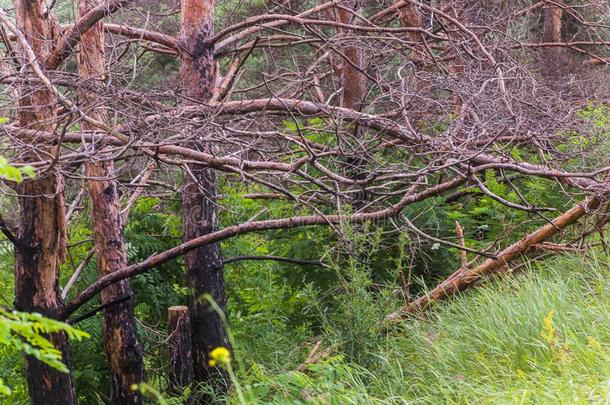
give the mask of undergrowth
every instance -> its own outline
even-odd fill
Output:
[[[395,309],[399,302],[372,288],[368,279],[349,272],[351,282],[350,287],[335,297],[334,311],[320,307],[324,325],[320,334],[306,342],[300,341],[302,333],[294,334],[293,349],[280,354],[277,350],[268,362],[253,362],[250,354],[257,351],[257,341],[248,341],[247,351],[238,350],[238,359],[242,370],[238,377],[240,388],[244,390],[247,403],[300,404],[383,404],[398,403],[421,404],[505,404],[610,404],[610,273],[607,257],[584,260],[575,256],[534,264],[524,273],[502,278],[439,305],[420,318],[409,319],[397,329],[386,331],[380,329],[380,315]],[[295,358],[305,359],[316,341],[321,342],[313,363],[296,372]],[[269,341],[260,343],[262,350],[269,350]],[[296,355],[294,347],[301,349]]]

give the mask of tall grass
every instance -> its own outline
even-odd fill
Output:
[[[596,258],[585,261],[574,256],[536,265],[522,274],[502,278],[444,303],[438,304],[421,319],[409,319],[398,329],[385,334],[374,328],[370,314],[385,308],[386,296],[381,301],[358,290],[358,305],[352,306],[349,321],[367,334],[345,334],[346,323],[340,321],[338,313],[327,317],[323,345],[332,346],[332,355],[316,362],[303,371],[286,370],[278,372],[278,364],[268,368],[263,364],[248,364],[247,353],[242,353],[244,363],[250,368],[240,376],[249,403],[383,404],[398,403],[421,404],[610,404],[610,270],[607,258]],[[352,350],[355,346],[367,351],[354,357]],[[357,322],[369,322],[370,329]],[[337,326],[336,331],[330,322],[334,319]],[[347,293],[344,298],[348,303],[351,296]]]

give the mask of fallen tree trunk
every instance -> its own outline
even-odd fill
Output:
[[[575,223],[582,217],[598,208],[602,200],[597,196],[588,198],[582,203],[576,205],[547,224],[501,251],[495,259],[488,259],[478,266],[468,270],[462,269],[458,270],[428,293],[417,298],[395,312],[387,316],[386,320],[391,322],[400,320],[412,314],[427,308],[431,303],[444,299],[473,286],[475,282],[487,275],[497,273],[511,261],[527,252],[531,248],[547,240],[565,228]]]

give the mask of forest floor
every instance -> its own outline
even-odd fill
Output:
[[[367,302],[354,302],[347,317],[357,333],[347,336],[340,326],[329,323],[320,336],[321,343],[310,365],[294,367],[299,350],[306,355],[317,340],[313,338],[309,346],[291,350],[280,343],[268,361],[248,363],[249,355],[242,351],[242,370],[238,373],[239,387],[247,403],[387,404],[398,403],[421,404],[610,404],[610,259],[601,256],[592,258],[565,257],[536,264],[519,274],[503,277],[446,302],[438,304],[422,318],[407,320],[401,328],[378,334],[372,321],[367,331],[357,321],[366,315]]]

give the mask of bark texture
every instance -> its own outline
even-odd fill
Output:
[[[557,43],[562,42],[562,32],[563,26],[562,22],[563,14],[563,8],[553,5],[549,3],[544,10],[543,37],[542,43]],[[548,78],[558,77],[566,73],[568,69],[566,65],[568,61],[565,57],[565,50],[560,47],[544,47],[542,50],[542,60],[541,62],[543,75]]]
[[[185,256],[188,284],[195,292],[189,305],[191,318],[194,371],[195,381],[211,384],[219,394],[228,390],[228,379],[221,369],[209,366],[209,353],[215,348],[220,346],[230,348],[222,314],[217,313],[204,296],[209,294],[224,312],[226,302],[223,269],[220,245],[217,241],[190,252]],[[213,0],[182,0],[182,17],[179,44],[181,51],[180,79],[182,92],[188,103],[207,102],[212,97],[216,74],[216,66],[213,56],[213,45],[210,40],[213,33],[213,18],[214,4]],[[213,232],[218,229],[217,208],[216,204],[217,192],[216,176],[214,170],[203,165],[189,164],[184,176],[182,195],[183,225],[183,240],[187,241]],[[195,147],[208,152],[212,146],[196,141]]]
[[[126,267],[128,263],[123,233],[123,222],[120,206],[120,199],[115,178],[115,168],[112,160],[88,161],[85,167],[90,195],[95,248],[99,272],[102,277]],[[105,309],[103,331],[111,383],[110,403],[118,405],[129,404],[143,404],[141,392],[132,390],[131,386],[143,381],[142,349],[137,337],[133,300],[129,299],[121,304],[113,305]],[[103,25],[99,21],[86,32],[82,34],[78,58],[80,77],[103,82],[105,73]],[[102,305],[132,295],[129,280],[124,280],[103,290],[101,294]],[[103,122],[106,118],[104,110],[95,104],[95,99],[82,92],[80,97],[89,116]],[[79,0],[79,15],[85,15],[99,4],[98,0]],[[97,129],[83,122],[83,129],[88,130]]]
[[[366,68],[366,53],[357,42],[352,43],[348,40],[348,45],[342,49],[345,58],[341,75],[341,85],[343,90],[341,101],[341,107],[361,111],[367,91],[367,81],[364,72]],[[338,16],[339,22],[346,24],[361,25],[360,19],[354,15],[362,11],[358,0],[344,0],[342,5],[345,7],[338,10]],[[349,36],[349,32],[345,32],[345,36]]]
[[[57,318],[63,306],[58,287],[58,274],[60,264],[63,260],[66,248],[65,225],[65,210],[63,198],[63,181],[59,172],[51,167],[49,171],[33,180],[27,180],[17,186],[20,208],[19,228],[17,234],[18,244],[15,250],[15,303],[18,310],[30,312],[38,312],[51,318]],[[49,367],[32,357],[26,355],[26,374],[31,404],[35,405],[64,404],[76,404],[76,397],[71,373],[63,373]],[[37,0],[15,0],[16,24],[23,32],[36,56],[42,59],[48,54],[55,32],[55,25],[51,18],[45,17],[46,6],[44,2]],[[52,93],[45,89],[24,85],[21,89],[19,121],[22,127],[36,130],[51,131],[56,101]],[[67,338],[64,334],[55,334],[48,337],[62,353],[64,363],[71,369],[71,363]],[[37,160],[37,156],[31,155],[31,161]],[[48,147],[48,152],[53,153],[53,148]]]
[[[168,309],[168,328],[169,336],[168,340],[170,367],[170,384],[171,388],[174,393],[180,394],[184,388],[189,386],[193,382],[194,378],[192,351],[191,326],[189,312],[189,308],[185,306],[173,306]],[[193,403],[189,399],[186,403]]]

